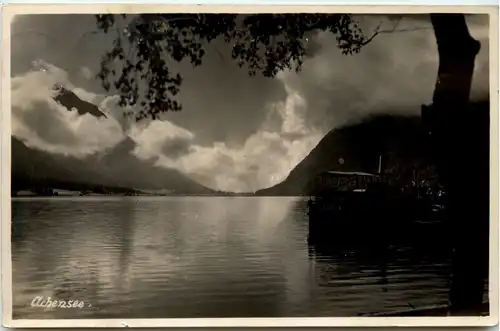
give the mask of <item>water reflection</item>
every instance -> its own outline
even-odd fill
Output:
[[[361,314],[408,309],[415,307],[447,303],[447,295],[449,287],[449,276],[451,272],[451,252],[447,251],[433,253],[424,251],[419,247],[413,247],[397,245],[351,246],[326,246],[311,246],[309,252],[311,258],[315,261],[318,285],[323,288],[323,297],[330,297],[341,295],[347,288],[353,291],[360,291],[358,300],[363,301],[363,309],[357,313]],[[348,292],[344,295],[350,296]]]
[[[354,316],[360,313],[404,308],[408,305],[443,303],[447,299],[449,260],[447,254],[426,253],[417,248],[383,245],[354,245],[343,247],[328,247],[308,246],[306,202],[299,199],[279,198],[99,198],[73,198],[13,200],[13,294],[15,318],[95,318],[244,317],[323,316]],[[30,306],[31,300],[38,295],[55,298],[85,300],[93,305],[89,308],[76,310],[68,309],[41,310]]]

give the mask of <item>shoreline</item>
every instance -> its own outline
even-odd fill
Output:
[[[217,198],[299,198],[306,199],[308,196],[295,196],[287,195],[279,196],[247,195],[207,195],[185,194],[176,194],[166,195],[144,194],[134,195],[112,194],[91,194],[87,195],[35,195],[15,196],[11,196],[11,200],[19,200],[40,199],[55,198],[53,199],[64,198],[97,198],[101,197],[118,198],[142,198],[146,197],[167,198],[187,198],[191,197],[196,198],[206,198],[210,197]]]

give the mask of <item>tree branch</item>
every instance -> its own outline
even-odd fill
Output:
[[[378,25],[371,37],[370,37],[364,41],[361,45],[361,46],[365,46],[369,43],[374,40],[375,37],[381,34],[397,33],[404,32],[413,32],[427,30],[431,30],[432,28],[431,26],[427,27],[418,27],[401,29],[397,29],[397,27],[402,19],[398,19],[398,20],[392,29],[380,29],[381,25],[381,24]]]

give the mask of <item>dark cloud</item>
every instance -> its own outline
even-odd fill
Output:
[[[164,114],[163,120],[137,125],[122,118],[115,94],[106,96],[93,76],[98,72],[101,56],[111,45],[113,35],[89,35],[96,27],[93,15],[31,15],[17,18],[12,27],[12,76],[19,77],[31,69],[33,61],[41,59],[60,67],[57,78],[71,81],[75,93],[82,99],[99,105],[111,117],[110,122],[87,119],[81,124],[70,123],[70,116],[53,114],[52,122],[41,117],[50,112],[41,111],[33,116],[16,112],[15,132],[26,140],[35,132],[45,144],[64,139],[75,150],[83,146],[92,151],[111,146],[122,138],[124,127],[138,145],[135,155],[140,158],[154,160],[161,166],[176,168],[213,188],[236,191],[249,191],[271,186],[284,179],[295,165],[302,160],[329,130],[377,113],[408,115],[420,113],[420,105],[431,102],[438,65],[437,48],[428,15],[400,15],[388,17],[384,15],[357,15],[366,34],[370,35],[379,24],[382,29],[392,29],[397,22],[397,32],[380,34],[358,54],[351,56],[341,55],[334,35],[328,33],[310,34],[308,45],[309,54],[300,73],[286,71],[274,78],[250,77],[231,58],[230,45],[218,40],[209,46],[203,65],[195,68],[188,62],[172,62],[171,69],[183,74],[184,82],[178,97],[184,107],[182,112]],[[488,17],[484,15],[468,16],[469,27],[473,35],[483,46],[477,58],[472,91],[472,99],[483,98],[489,94]],[[17,100],[20,110],[47,81],[23,79],[13,80],[13,89],[20,89]],[[77,137],[78,143],[71,144],[71,134]]]
[[[381,33],[358,54],[347,56],[341,55],[335,43],[335,36],[324,33],[317,35],[314,40],[323,46],[313,58],[305,62],[303,71],[299,75],[289,78],[289,84],[301,93],[308,104],[307,120],[308,124],[325,130],[354,121],[374,113],[397,114],[419,114],[421,105],[431,103],[438,66],[437,48],[433,31],[429,21],[429,15],[412,17],[402,17],[399,21],[394,33]],[[489,92],[488,40],[487,36],[488,28],[486,15],[480,15],[469,20],[469,26],[473,36],[482,42],[483,47],[477,58],[472,94],[472,98],[480,98]],[[380,25],[381,29],[390,30],[395,26],[387,17],[369,15],[360,18],[360,23],[366,34],[370,34]]]
[[[160,149],[162,154],[167,157],[173,159],[177,159],[181,157],[190,153],[192,141],[185,139],[179,138],[175,138],[170,140],[166,140],[162,145]]]
[[[240,144],[251,134],[256,131],[267,115],[266,104],[284,99],[286,94],[281,83],[272,79],[261,77],[249,77],[245,71],[240,69],[231,58],[230,45],[219,40],[210,45],[202,66],[195,68],[188,62],[179,63],[172,61],[171,65],[173,72],[178,71],[183,75],[184,81],[178,99],[183,105],[183,112],[165,114],[164,118],[191,131],[195,132],[199,143],[210,143],[214,141],[230,141]],[[12,27],[12,76],[29,71],[34,60],[41,59],[54,64],[67,71],[73,84],[95,93],[103,93],[98,81],[81,74],[82,66],[89,72],[98,73],[101,55],[111,47],[114,33],[108,35],[88,33],[96,30],[94,15],[28,15],[17,18]]]
[[[345,122],[377,107],[377,112],[396,112],[400,111],[415,112],[421,104],[429,101],[433,89],[437,64],[437,56],[432,28],[428,14],[400,15],[356,15],[365,33],[369,36],[379,24],[382,29],[391,30],[396,22],[398,30],[417,30],[380,35],[359,54],[352,56],[342,56],[336,45],[335,36],[327,34],[310,35],[309,56],[302,73],[293,79],[300,82],[300,91],[304,93],[309,106],[308,113],[309,122],[315,125],[330,126]],[[194,69],[189,62],[171,64],[173,71],[181,72],[185,80],[178,98],[184,106],[184,111],[165,115],[166,119],[195,133],[199,144],[210,144],[214,141],[225,141],[237,145],[243,143],[247,137],[256,131],[265,120],[267,112],[266,105],[285,99],[286,93],[281,82],[257,76],[251,78],[231,60],[230,45],[220,40],[210,45],[203,65]],[[113,35],[88,34],[96,29],[94,15],[31,15],[18,17],[12,27],[12,75],[29,70],[32,61],[41,58],[67,70],[74,84],[92,92],[103,92],[96,80],[87,78],[89,72],[98,73],[100,56],[110,47]],[[488,15],[468,15],[469,24],[474,27],[487,27]],[[477,70],[478,75],[488,74],[489,67],[479,64]],[[487,79],[475,77],[475,85],[487,85]],[[482,54],[487,54],[487,45],[483,43]],[[480,62],[485,62],[481,55]]]

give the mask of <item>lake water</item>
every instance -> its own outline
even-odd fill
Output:
[[[214,317],[291,317],[314,316],[356,316],[363,313],[382,312],[447,303],[451,268],[450,251],[440,248],[362,244],[322,252],[308,246],[306,203],[298,198],[146,197],[71,197],[12,199],[13,318],[125,318]],[[80,300],[89,305],[81,309],[46,309],[30,306],[36,296],[50,297],[54,300]]]

